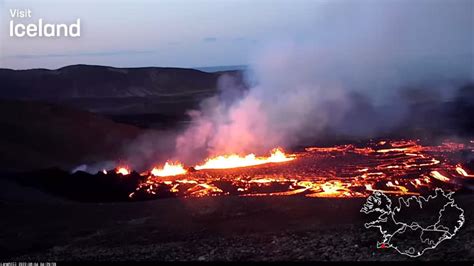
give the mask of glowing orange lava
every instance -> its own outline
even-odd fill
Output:
[[[119,167],[116,169],[116,173],[118,174],[125,175],[129,175],[131,172],[129,168],[127,167]]]
[[[158,168],[154,167],[149,173],[153,176],[158,176],[162,177],[169,176],[173,176],[180,175],[188,173],[187,172],[183,165],[180,163],[172,163],[166,162],[164,166],[162,168]]]
[[[219,156],[207,159],[204,164],[200,165],[196,165],[194,168],[197,170],[208,169],[224,169],[244,167],[251,166],[259,165],[269,163],[277,163],[289,161],[296,159],[294,156],[288,156],[279,148],[275,148],[277,149],[272,150],[270,157],[256,157],[255,154],[249,154],[243,157],[236,154],[226,155]]]
[[[449,178],[443,175],[438,171],[432,171],[431,174],[431,176],[443,182],[449,182],[450,180]]]
[[[188,170],[179,162],[172,163],[168,162],[161,168],[157,167],[141,174],[142,179],[135,191],[128,196],[133,199],[142,199],[172,197],[194,197],[231,195],[242,196],[298,196],[324,198],[366,197],[374,191],[379,191],[393,195],[420,195],[439,187],[453,192],[472,181],[474,174],[472,168],[465,162],[459,161],[459,154],[473,151],[473,142],[464,143],[444,142],[438,145],[423,145],[420,140],[384,140],[355,144],[348,144],[330,147],[309,147],[292,154],[286,154],[280,149],[274,149],[268,157],[251,154],[242,157],[236,154],[223,155],[210,158]],[[125,175],[132,173],[128,167],[117,167],[116,172]]]
[[[470,177],[474,178],[474,174],[469,174],[459,165],[457,165],[456,169],[457,173],[465,177]]]

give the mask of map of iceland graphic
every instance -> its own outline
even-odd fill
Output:
[[[364,224],[365,228],[374,228],[378,229],[382,236],[382,240],[377,242],[377,248],[392,248],[401,254],[413,257],[418,257],[424,254],[427,250],[434,249],[443,241],[453,238],[465,222],[464,214],[464,210],[457,206],[453,198],[453,192],[446,193],[442,189],[438,188],[427,197],[419,196],[412,196],[408,198],[398,197],[398,205],[392,204],[392,200],[382,192],[378,191],[374,191],[372,195],[368,197],[365,203],[360,211],[370,216],[375,217],[373,221]]]

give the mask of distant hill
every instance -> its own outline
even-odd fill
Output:
[[[22,70],[0,69],[0,99],[14,99],[29,100],[60,104],[93,112],[120,117],[121,121],[137,120],[133,116],[145,114],[157,114],[159,119],[178,120],[182,118],[187,110],[197,108],[202,99],[216,94],[218,80],[224,73],[235,78],[236,82],[243,85],[241,71],[222,71],[214,73],[205,72],[193,69],[148,67],[138,68],[119,68],[104,66],[80,65],[72,65],[55,70],[41,69]]]
[[[85,98],[128,97],[168,96],[203,94],[215,92],[217,79],[222,73],[209,73],[193,69],[148,67],[140,68],[118,68],[103,66],[81,65],[73,65],[54,70],[40,69],[22,70],[0,69],[0,81],[2,85],[0,92],[0,98],[45,99]],[[235,74],[233,71],[228,74]]]

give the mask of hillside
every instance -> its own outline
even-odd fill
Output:
[[[214,91],[219,73],[208,73],[192,69],[151,67],[145,68],[118,68],[103,66],[79,65],[73,65],[54,70],[40,69],[22,70],[0,69],[0,78],[2,85],[0,97],[5,98],[46,99],[86,98],[127,97],[170,96],[185,94],[199,94]]]
[[[62,167],[69,170],[81,163],[95,162],[119,157],[124,144],[134,140],[141,132],[137,127],[116,123],[108,119],[95,114],[52,104],[46,104],[33,102],[0,100],[0,166],[4,171],[34,169],[49,167]]]
[[[235,71],[228,71],[209,73],[193,69],[148,67],[138,68],[117,68],[105,66],[79,65],[73,65],[54,70],[40,69],[22,70],[0,69],[0,99],[15,99],[30,100],[55,103],[99,113],[113,115],[159,114],[163,116],[171,116],[172,121],[177,117],[182,118],[187,110],[196,108],[201,100],[215,94],[217,90],[218,78],[224,74],[232,75],[238,84],[243,84],[241,72]]]

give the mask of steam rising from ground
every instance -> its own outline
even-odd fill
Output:
[[[192,125],[176,139],[176,157],[186,161],[208,155],[231,153],[265,152],[277,146],[291,146],[309,139],[317,139],[330,132],[345,135],[370,137],[392,129],[410,114],[409,104],[419,101],[438,103],[453,97],[455,91],[462,83],[472,81],[474,77],[473,54],[472,48],[474,44],[473,25],[472,2],[460,1],[450,4],[440,1],[385,1],[356,4],[352,1],[343,1],[333,4],[322,5],[319,16],[307,39],[273,42],[263,47],[257,54],[247,76],[249,89],[244,91],[228,76],[222,77],[219,87],[220,94],[204,101],[200,110],[191,111]]]
[[[255,84],[250,86],[249,90],[244,91],[233,82],[231,76],[223,76],[219,88],[222,93],[205,101],[200,111],[189,112],[193,119],[193,123],[186,132],[177,138],[177,152],[180,157],[188,158],[198,153],[208,153],[212,155],[227,153],[239,153],[266,152],[277,146],[291,145],[309,132],[316,134],[326,126],[329,119],[338,119],[344,111],[345,94],[341,88],[333,84],[326,86],[315,80],[313,71],[321,61],[316,58],[307,59],[307,50],[287,49],[274,48],[267,51],[260,56],[252,72],[258,77]],[[341,108],[329,108],[328,103],[338,104]],[[229,92],[241,91],[241,97],[236,93]]]
[[[417,87],[424,82],[426,77],[422,68],[415,70],[421,72],[420,80],[403,80],[403,76],[387,77],[383,74],[393,66],[392,62],[373,64],[366,62],[364,68],[372,72],[372,76],[366,74],[358,78],[344,76],[344,71],[354,67],[354,72],[361,72],[356,66],[359,55],[339,61],[339,54],[327,51],[323,51],[314,46],[291,43],[268,48],[260,55],[251,69],[253,80],[249,81],[249,90],[244,90],[235,83],[230,76],[223,76],[219,85],[220,94],[204,101],[200,109],[189,112],[193,122],[185,132],[176,138],[176,157],[186,161],[205,156],[232,153],[263,153],[277,146],[292,146],[310,139],[317,140],[330,130],[334,133],[346,135],[370,137],[384,131],[389,131],[399,124],[409,113],[409,104],[420,100],[439,102],[450,98],[458,83],[437,83],[429,85],[426,89]],[[457,81],[468,81],[469,77],[460,75]],[[406,93],[414,90],[418,93]]]
[[[308,32],[305,39],[279,36],[273,41],[266,42],[255,54],[244,85],[229,75],[222,76],[218,83],[219,94],[203,101],[198,109],[187,112],[193,121],[188,128],[176,136],[157,137],[153,140],[145,136],[131,149],[132,157],[144,161],[137,153],[153,160],[171,155],[166,150],[174,150],[173,160],[179,160],[187,164],[198,162],[208,156],[230,153],[267,153],[271,149],[278,146],[286,147],[322,139],[332,135],[374,137],[391,131],[411,120],[415,124],[419,122],[413,119],[413,106],[435,106],[456,96],[458,87],[474,80],[474,48],[472,1],[419,1],[340,1],[322,4],[315,14],[314,26],[303,28]],[[156,147],[160,147],[163,152],[157,155]],[[171,143],[176,147],[164,148]]]

